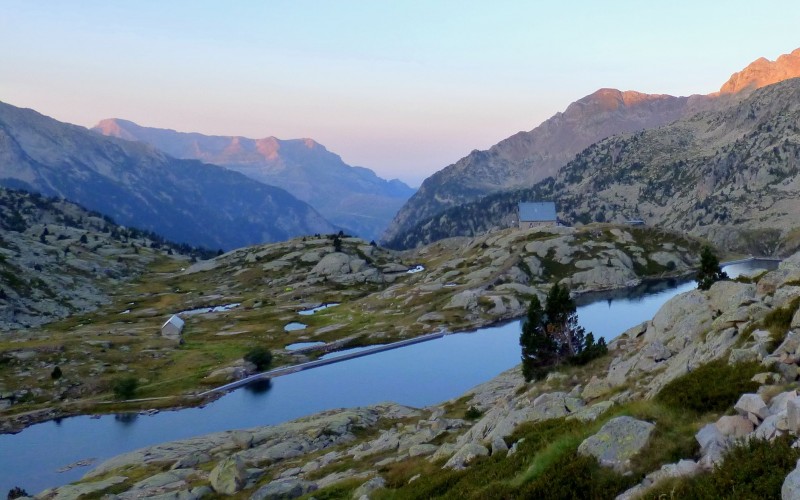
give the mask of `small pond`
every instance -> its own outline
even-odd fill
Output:
[[[302,323],[296,322],[290,322],[284,326],[284,330],[288,332],[293,331],[297,331],[305,329],[307,325]]]

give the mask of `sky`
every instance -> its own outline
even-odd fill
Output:
[[[146,126],[217,135],[315,139],[350,164],[371,168],[384,178],[398,178],[413,185],[476,149],[484,149],[521,130],[530,130],[577,99],[604,87],[677,95],[714,92],[734,73],[761,56],[771,59],[800,47],[800,11],[795,0],[650,2],[617,0],[567,1],[366,1],[331,0],[189,1],[0,0],[0,101],[36,110],[59,120],[89,127],[105,118],[124,118]]]

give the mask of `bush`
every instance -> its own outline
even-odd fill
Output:
[[[121,400],[125,400],[132,399],[135,395],[138,388],[138,380],[132,377],[128,377],[126,378],[118,379],[113,382],[112,388],[116,399]]]
[[[699,413],[724,411],[733,406],[741,394],[756,391],[760,385],[750,380],[754,375],[763,371],[763,366],[756,362],[752,362],[730,365],[723,359],[713,361],[669,382],[658,394],[655,399],[659,402],[676,409],[688,409]]]
[[[474,406],[470,406],[466,411],[464,415],[466,419],[471,420],[475,420],[481,417],[482,413],[479,409]]]
[[[648,498],[734,499],[752,499],[781,498],[781,487],[786,477],[795,467],[800,454],[800,449],[792,447],[794,437],[787,435],[776,438],[772,441],[753,439],[741,443],[730,450],[722,463],[711,472],[688,479],[671,481],[661,485],[654,491],[648,492]]]
[[[9,500],[24,497],[28,497],[29,495],[26,490],[25,490],[17,486],[8,491],[7,498]]]
[[[600,466],[595,458],[582,456],[572,453],[563,456],[549,467],[537,478],[524,486],[515,496],[519,498],[553,499],[565,499],[580,498],[595,499],[614,498],[637,482],[632,476],[623,476],[605,467]]]
[[[794,315],[800,306],[800,297],[794,299],[790,304],[785,307],[773,310],[766,315],[762,321],[762,326],[773,334],[774,340],[783,339],[790,328],[792,319]]]
[[[244,360],[253,363],[258,371],[264,371],[270,366],[272,359],[272,355],[270,351],[261,347],[255,347],[244,355]]]
[[[701,251],[701,264],[696,279],[698,285],[698,289],[703,290],[708,290],[715,282],[728,279],[728,276],[720,267],[718,258],[709,246],[704,246]]]

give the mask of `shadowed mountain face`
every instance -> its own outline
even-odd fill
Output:
[[[396,246],[413,246],[451,236],[467,236],[515,224],[517,201],[528,199],[553,199],[556,203],[560,218],[572,223],[607,222],[623,223],[630,219],[642,219],[649,226],[671,229],[707,238],[723,248],[758,255],[787,255],[800,247],[800,77],[742,94],[740,99],[720,99],[712,109],[697,113],[660,128],[607,138],[585,149],[555,175],[526,189],[494,193],[430,217],[404,233]]]
[[[0,184],[52,196],[62,197],[114,218],[117,223],[153,231],[175,241],[214,248],[229,249],[246,245],[282,240],[293,236],[336,231],[335,227],[312,208],[281,189],[264,185],[238,173],[198,161],[175,159],[148,145],[98,135],[84,128],[59,122],[34,111],[0,103]]]
[[[558,113],[529,132],[520,132],[502,141],[486,151],[474,151],[466,157],[436,173],[424,181],[419,190],[399,212],[383,236],[383,240],[388,246],[401,247],[417,244],[406,236],[422,221],[453,207],[478,199],[491,193],[531,186],[541,180],[556,174],[558,170],[585,148],[598,141],[611,136],[658,128],[701,111],[708,110],[742,98],[750,91],[786,79],[800,76],[800,48],[791,54],[779,57],[774,63],[762,58],[731,77],[719,93],[706,96],[676,97],[665,95],[652,95],[608,89],[602,89],[573,103],[562,113]]]
[[[184,133],[171,130],[143,127],[129,121],[118,119],[106,119],[92,129],[103,135],[145,142],[177,158],[197,159],[235,170],[263,183],[280,187],[313,206],[329,220],[368,240],[379,237],[397,211],[415,191],[399,180],[385,181],[369,169],[349,166],[337,155],[310,139],[281,140],[274,137],[251,139],[240,137],[208,136],[196,133]]]

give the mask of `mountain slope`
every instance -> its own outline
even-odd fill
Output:
[[[196,133],[183,133],[172,130],[144,127],[129,121],[118,119],[107,119],[98,123],[92,130],[104,135],[145,142],[177,158],[196,159],[235,170],[266,184],[281,187],[300,199],[310,204],[333,223],[346,228],[369,240],[379,237],[397,211],[415,191],[399,180],[385,181],[369,169],[349,166],[339,157],[311,139],[281,140],[274,137],[255,139],[240,137],[208,136]]]
[[[384,241],[391,242],[400,232],[412,226],[418,221],[439,213],[448,208],[468,202],[490,193],[530,185],[556,173],[558,169],[584,148],[599,140],[612,135],[660,126],[680,118],[690,107],[700,105],[701,98],[674,97],[667,95],[649,95],[631,91],[625,92],[614,89],[602,89],[573,103],[562,113],[558,113],[529,132],[520,132],[502,141],[486,151],[474,151],[466,157],[434,174],[425,180],[419,190],[398,213],[383,237]]]
[[[602,89],[570,105],[564,113],[559,113],[529,132],[520,132],[485,151],[475,151],[455,164],[447,167],[425,180],[418,192],[400,211],[382,238],[387,245],[394,245],[419,222],[447,209],[498,191],[523,188],[554,174],[579,152],[593,143],[610,136],[656,128],[703,110],[727,106],[730,102],[744,98],[748,92],[779,81],[800,76],[800,49],[771,62],[762,58],[732,76],[719,93],[703,96],[697,95],[686,98]]]
[[[117,226],[106,217],[69,202],[20,191],[10,190],[0,187],[0,331],[14,330],[39,325],[74,314],[93,310],[108,302],[109,291],[143,273],[150,263],[160,258],[173,258],[188,262],[191,256],[211,257],[209,254],[184,246],[172,244],[153,234]]]
[[[0,185],[66,198],[114,218],[118,223],[153,231],[175,241],[214,248],[231,248],[268,241],[276,241],[303,234],[335,231],[334,227],[312,208],[283,190],[256,182],[238,173],[196,161],[174,159],[147,145],[101,136],[81,127],[62,123],[30,110],[0,103]]]
[[[554,179],[550,178],[528,189],[493,194],[424,220],[414,228],[399,235],[395,246],[411,246],[449,236],[474,234],[494,228],[514,225],[517,201],[529,199],[555,199],[561,219],[577,223],[596,221],[622,222],[631,218],[641,218],[649,225],[674,229],[709,238],[728,249],[761,254],[783,254],[796,248],[800,219],[800,79],[791,79],[754,91],[742,100],[729,101],[728,106],[699,113],[661,128],[624,136],[612,137],[590,146],[564,167]]]

